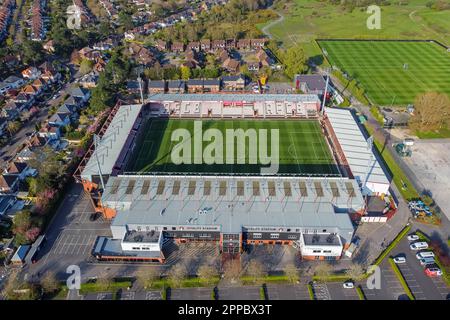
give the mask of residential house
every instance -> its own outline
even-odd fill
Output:
[[[256,50],[264,47],[267,42],[267,39],[263,38],[259,39],[251,39],[251,47]]]
[[[29,67],[27,68],[21,72],[22,76],[24,79],[33,80],[37,79],[41,74],[41,71],[39,70],[35,67]]]
[[[305,93],[310,94],[315,94],[321,96],[325,93],[326,83],[322,75],[317,74],[313,74],[305,75],[300,74],[295,76],[295,87]]]
[[[38,95],[47,89],[47,83],[42,78],[38,78],[32,82],[32,86],[37,90],[37,93]]]
[[[261,67],[261,63],[257,61],[258,62],[249,62],[247,63],[247,67],[249,71],[255,72],[259,71],[260,67]]]
[[[237,48],[240,50],[249,50],[251,47],[251,40],[249,39],[239,39],[237,42]]]
[[[17,201],[17,200],[16,196],[12,195],[0,195],[0,216],[4,216],[9,209],[14,206],[14,205]]]
[[[151,94],[161,93],[165,93],[167,89],[167,82],[164,80],[150,80],[148,83],[148,93]]]
[[[82,104],[86,103],[90,99],[91,95],[90,91],[84,88],[78,87],[73,89],[72,88],[71,95],[72,97],[77,98],[82,102]]]
[[[24,147],[18,154],[17,152],[16,158],[18,161],[23,162],[31,160],[34,156],[34,152],[29,148],[31,147]]]
[[[220,62],[224,63],[226,60],[230,58],[229,52],[227,50],[223,49],[219,51],[218,55]]]
[[[234,73],[238,72],[240,64],[239,61],[236,60],[231,58],[227,58],[229,59],[225,60],[222,66],[223,68],[229,72]]]
[[[12,265],[22,265],[26,262],[25,261],[26,256],[31,248],[31,246],[29,245],[20,245],[17,250],[14,254],[10,261]]]
[[[203,79],[189,79],[187,82],[187,87],[188,93],[203,93]]]
[[[101,58],[97,60],[95,65],[94,65],[93,69],[96,73],[100,73],[104,71],[106,66],[106,62]]]
[[[203,92],[208,93],[216,93],[220,91],[220,80],[218,79],[205,79],[203,82]]]
[[[168,47],[168,45],[166,41],[161,40],[157,40],[155,46],[158,50],[162,51],[166,51]]]
[[[15,174],[3,174],[1,175],[0,176],[0,192],[3,193],[12,193],[16,191],[19,185],[19,176]]]
[[[78,82],[79,83],[81,87],[89,89],[89,88],[93,88],[97,86],[97,84],[99,76],[94,71],[83,76]]]
[[[0,116],[0,136],[3,136],[5,132],[8,122],[8,119],[7,118],[2,116],[1,118]]]
[[[185,93],[186,89],[186,85],[185,81],[181,80],[169,80],[167,85],[168,87],[168,93]]]
[[[260,49],[256,54],[256,58],[258,59],[262,66],[270,66],[272,62],[271,59],[265,51],[264,49]]]
[[[39,94],[39,89],[35,87],[32,85],[28,84],[22,88],[21,92],[31,96],[35,96],[35,95]]]
[[[177,53],[184,52],[185,50],[185,45],[181,42],[175,42],[173,43],[172,43],[171,47],[171,51]]]
[[[234,75],[230,76],[223,76],[221,80],[222,80],[222,86],[223,90],[228,91],[241,91],[245,89],[246,82],[244,77],[241,75]]]
[[[187,50],[195,50],[197,52],[201,51],[200,50],[200,42],[196,41],[192,41],[194,42],[190,42],[187,46]]]
[[[40,129],[38,133],[39,136],[42,137],[46,138],[49,140],[48,143],[51,143],[52,140],[57,140],[61,137],[61,133],[59,127],[60,126],[51,126],[50,123],[50,118],[49,120],[49,124],[48,124]],[[68,115],[64,117],[67,119],[69,119]]]
[[[139,84],[139,82],[135,80],[131,80],[133,81],[128,81],[126,85],[127,92],[130,94],[140,94],[141,86],[143,86],[143,83]]]
[[[49,140],[45,137],[40,136],[37,134],[35,134],[26,141],[26,144],[28,148],[42,147],[46,145],[48,141]]]
[[[29,167],[27,163],[23,162],[18,162],[12,161],[8,166],[4,173],[9,174],[14,174],[18,176],[20,180],[25,180],[26,177],[32,176],[36,176],[37,174],[37,170]]]
[[[200,41],[200,46],[202,51],[209,52],[211,49],[211,44],[212,46],[211,40],[207,39],[205,39]]]
[[[78,118],[77,108],[76,107],[71,105],[64,104],[60,106],[55,114],[68,115],[71,120],[74,121]]]
[[[15,89],[19,88],[25,84],[25,82],[23,79],[16,76],[10,76],[6,78],[2,83],[6,84],[10,87],[7,89]]]
[[[211,49],[215,51],[219,50],[227,48],[226,47],[226,41],[224,40],[213,40],[212,42]]]
[[[50,117],[48,121],[49,125],[53,126],[62,127],[69,125],[70,125],[71,122],[70,117],[68,114],[62,113],[64,114],[56,113]]]
[[[228,49],[235,49],[236,47],[236,43],[235,39],[229,39],[225,40],[225,48]]]
[[[31,39],[34,41],[41,41],[45,38],[46,30],[43,19],[43,13],[44,11],[43,6],[43,2],[40,0],[33,0],[32,6],[31,29]]]

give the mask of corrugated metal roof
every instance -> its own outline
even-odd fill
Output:
[[[349,109],[326,108],[326,113],[329,119],[338,140],[344,153],[351,170],[356,179],[363,185],[368,175],[366,187],[368,192],[379,193],[388,193],[390,182],[372,150],[368,150],[366,139]]]
[[[81,174],[82,179],[85,179],[91,181],[93,176],[99,175],[99,170],[96,158],[98,157],[102,174],[107,175],[111,174],[114,166],[121,153],[122,149],[130,135],[132,129],[141,110],[142,105],[124,105],[120,107],[99,143],[99,145],[90,158],[86,166]]]

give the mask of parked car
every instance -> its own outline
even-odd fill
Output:
[[[442,272],[439,268],[435,267],[427,267],[425,270],[425,274],[430,277],[433,277],[442,276]]]
[[[413,250],[419,250],[426,249],[428,248],[428,244],[425,242],[415,242],[410,245],[410,249]]]
[[[415,234],[410,234],[412,235],[408,235],[407,238],[409,241],[415,241],[419,240],[419,236],[418,236]]]
[[[434,264],[435,262],[434,258],[430,257],[426,257],[428,258],[423,258],[419,260],[420,264],[423,266],[429,265],[430,264]]]
[[[422,251],[424,252],[420,252],[416,254],[416,258],[419,260],[425,258],[434,258],[435,256],[433,252],[431,251]]]
[[[394,257],[393,261],[395,262],[393,263],[400,264],[406,263],[406,258],[403,256],[396,256],[398,257]]]
[[[354,282],[352,281],[347,281],[343,283],[343,288],[348,289],[350,289],[354,288]]]

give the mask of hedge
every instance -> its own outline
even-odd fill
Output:
[[[312,286],[313,285],[309,284],[307,285],[309,296],[310,296],[310,300],[315,300],[315,298]]]
[[[410,230],[411,229],[411,225],[407,225],[394,239],[389,245],[380,255],[375,261],[374,265],[379,265],[390,252],[403,238]]]
[[[389,258],[389,262],[393,270],[401,284],[405,292],[409,298],[411,300],[415,300],[415,298],[401,272],[398,267],[393,260],[393,258]]]
[[[359,299],[360,300],[366,300],[366,298],[361,288],[361,286],[357,286],[356,289]]]

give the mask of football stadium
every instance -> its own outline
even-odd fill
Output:
[[[355,229],[354,219],[366,214],[365,195],[384,195],[389,193],[389,181],[350,110],[327,108],[323,111],[317,95],[287,94],[153,94],[142,104],[130,105],[116,104],[74,176],[89,194],[97,211],[111,221],[111,237],[98,237],[93,250],[96,259],[109,261],[164,262],[167,256],[164,248],[168,242],[216,242],[223,257],[237,257],[250,245],[290,245],[297,249],[303,259],[340,259],[344,250],[350,245]]]

